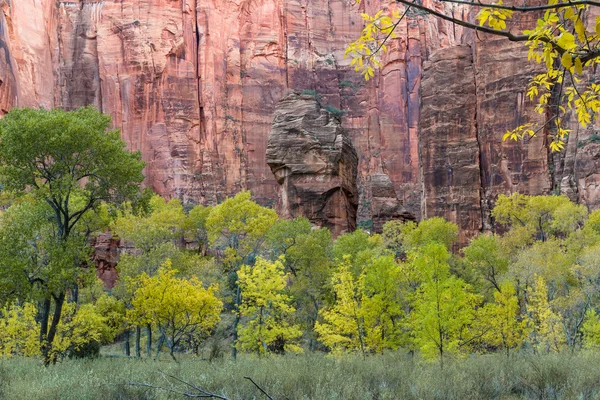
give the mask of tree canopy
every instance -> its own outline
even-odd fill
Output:
[[[110,118],[90,106],[73,111],[14,108],[0,120],[0,181],[3,191],[10,193],[18,199],[2,219],[4,226],[2,233],[6,240],[14,240],[15,247],[4,242],[0,250],[0,257],[5,263],[2,280],[20,282],[7,290],[7,283],[1,285],[9,296],[19,290],[21,297],[25,288],[42,297],[43,307],[40,329],[40,338],[46,363],[56,361],[52,348],[59,326],[67,290],[76,289],[80,283],[81,267],[86,261],[85,251],[90,227],[83,221],[103,203],[117,203],[137,196],[143,179],[142,170],[144,166],[140,154],[127,151],[118,131],[110,129]],[[50,327],[48,323],[53,299],[54,310]]]

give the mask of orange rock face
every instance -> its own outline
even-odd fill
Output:
[[[110,233],[100,233],[100,234],[90,239],[90,245],[94,248],[93,261],[96,266],[96,276],[104,282],[105,288],[112,289],[116,284],[118,277],[118,273],[116,267],[120,257],[121,252],[126,251],[125,245],[119,239],[115,239]]]
[[[526,144],[501,143],[501,134],[522,122],[538,117],[524,97],[525,85],[537,67],[526,62],[526,51],[522,45],[470,33],[441,20],[411,12],[398,28],[398,38],[393,40],[377,75],[367,83],[355,73],[343,55],[345,44],[356,38],[363,26],[359,11],[374,12],[387,1],[363,0],[359,9],[347,0],[0,0],[0,115],[15,106],[76,107],[92,104],[109,114],[132,150],[141,150],[146,163],[146,183],[162,195],[179,197],[185,202],[215,203],[242,189],[250,189],[261,204],[280,204],[281,190],[266,161],[267,143],[276,105],[290,90],[318,92],[324,104],[344,111],[340,121],[357,152],[358,225],[377,228],[389,217],[418,218],[441,215],[459,223],[463,241],[477,231],[494,226],[489,213],[498,194],[518,191],[535,195],[560,190],[593,207],[600,206],[599,146],[592,131],[582,134],[561,158],[550,157],[544,147],[542,135]]]

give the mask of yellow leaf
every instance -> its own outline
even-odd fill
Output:
[[[575,15],[573,8],[569,7],[570,8],[566,8],[564,12],[564,17],[567,19],[572,19]]]
[[[586,33],[585,26],[581,19],[578,18],[576,22],[575,23],[575,30],[578,36],[579,41],[583,43],[587,42],[586,41]]]
[[[561,62],[564,67],[568,69],[570,69],[573,64],[571,55],[567,52],[563,53],[563,54],[561,58]]]
[[[557,45],[563,49],[567,50],[571,50],[575,48],[576,46],[575,42],[575,38],[571,33],[567,32],[563,32],[558,38],[557,43]]]
[[[480,21],[479,22],[480,26],[483,26],[488,19],[491,13],[489,9],[482,9],[478,14],[476,18]]]
[[[582,63],[580,58],[575,58],[575,70],[577,74],[582,74]]]

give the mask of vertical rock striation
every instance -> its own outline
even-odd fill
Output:
[[[434,52],[425,64],[422,85],[422,109],[420,123],[421,166],[423,177],[423,217],[442,216],[459,224],[461,243],[482,229],[481,208],[481,200],[480,159],[476,118],[477,101],[476,96],[475,73],[471,46],[456,46]],[[448,75],[453,77],[452,81],[447,80]]]
[[[355,200],[358,225],[378,230],[387,218],[422,218],[440,214],[460,224],[463,241],[480,230],[494,227],[489,213],[498,194],[518,191],[531,194],[564,193],[592,208],[600,207],[599,136],[593,127],[573,134],[566,153],[558,157],[547,154],[542,135],[527,143],[501,143],[501,135],[508,129],[527,121],[539,119],[524,95],[525,85],[538,67],[526,62],[526,50],[521,44],[470,32],[442,20],[412,12],[397,26],[398,38],[391,41],[380,71],[368,83],[356,74],[343,55],[345,44],[359,36],[363,23],[360,12],[373,13],[388,1],[364,0],[358,8],[348,0],[0,0],[0,116],[15,106],[30,106],[74,108],[90,104],[111,115],[131,150],[141,150],[146,164],[146,183],[162,195],[180,197],[183,201],[213,204],[243,189],[250,189],[261,204],[284,204],[279,186],[267,163],[267,143],[277,103],[290,91],[313,91],[321,96],[323,103],[344,111],[340,121],[358,156]],[[466,18],[464,9],[424,0],[423,4]],[[322,221],[340,218],[341,203]]]

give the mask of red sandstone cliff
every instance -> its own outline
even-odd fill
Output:
[[[576,133],[564,155],[549,158],[541,136],[526,144],[501,143],[501,133],[527,119],[534,118],[533,107],[524,98],[525,85],[536,67],[526,63],[526,52],[522,45],[484,36],[479,38],[441,20],[413,13],[403,22],[378,75],[366,84],[349,66],[343,55],[344,45],[356,37],[363,26],[360,14],[350,0],[0,0],[0,115],[14,106],[77,107],[91,103],[110,115],[132,149],[141,149],[146,163],[147,184],[163,195],[180,197],[185,201],[214,203],[242,189],[250,189],[262,204],[276,204],[281,191],[266,161],[267,142],[276,105],[289,90],[315,90],[324,103],[345,111],[341,121],[358,154],[358,223],[378,227],[390,215],[425,217],[439,214],[459,223],[464,238],[490,225],[489,211],[498,194],[516,191],[538,195],[558,189],[593,207],[600,205],[600,174],[598,160],[599,145],[589,140],[593,131]],[[370,13],[381,7],[383,0],[363,0],[361,7]]]

